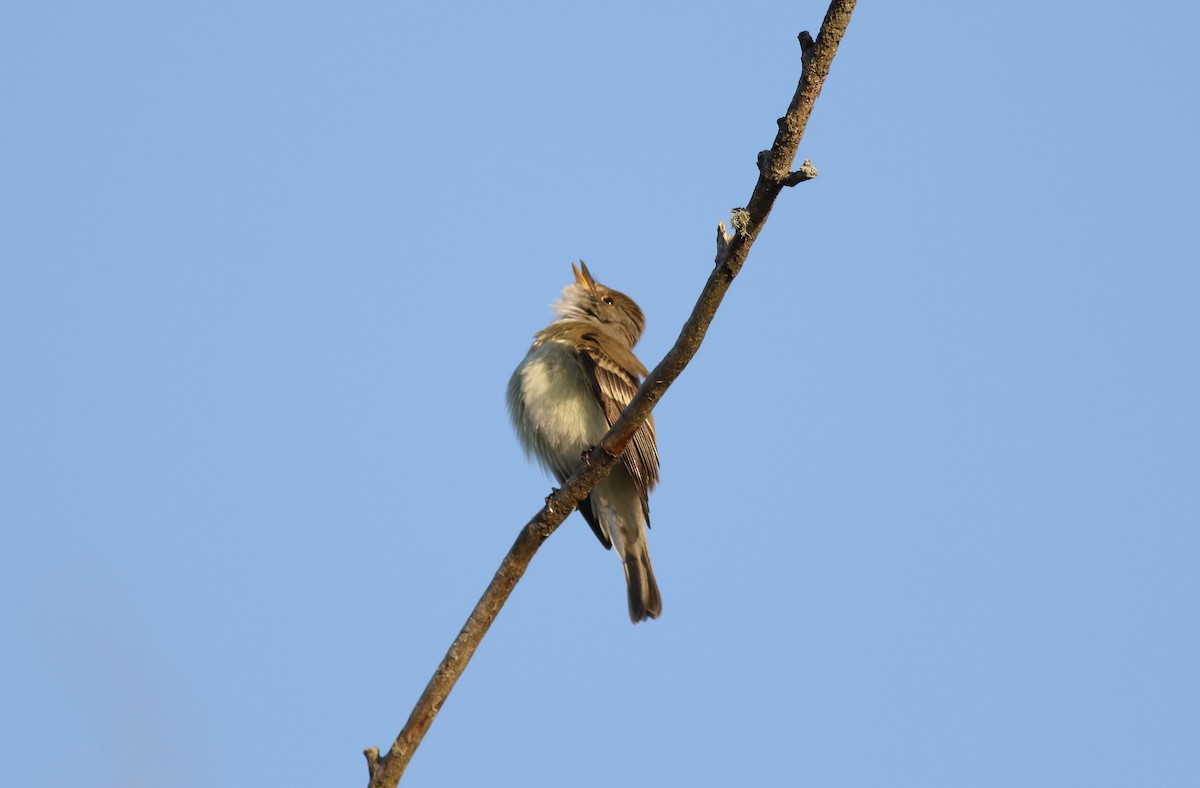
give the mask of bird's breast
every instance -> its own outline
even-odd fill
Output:
[[[579,464],[581,452],[599,442],[608,428],[607,421],[578,360],[573,346],[558,341],[548,341],[531,349],[510,380],[508,396],[510,410],[519,438],[527,452],[532,453],[553,472],[567,476]]]

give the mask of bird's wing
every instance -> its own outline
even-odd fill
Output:
[[[615,422],[636,393],[646,371],[631,352],[611,347],[613,341],[601,335],[588,334],[578,344],[578,353],[583,370],[605,414],[609,427]],[[639,428],[623,453],[622,460],[640,492],[643,509],[649,524],[648,495],[658,481],[659,461],[654,423],[651,415]]]

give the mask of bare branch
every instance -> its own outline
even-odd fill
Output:
[[[856,0],[832,0],[816,40],[806,32],[800,34],[802,75],[786,114],[778,120],[778,132],[771,149],[758,154],[759,177],[748,204],[733,211],[734,235],[727,234],[724,222],[718,226],[716,265],[673,347],[647,377],[633,400],[597,447],[589,453],[576,473],[546,499],[546,505],[526,524],[418,700],[408,720],[387,754],[381,756],[376,748],[366,749],[371,788],[395,788],[414,752],[493,621],[541,545],[612,468],[639,427],[668,388],[695,355],[720,304],[744,262],[780,191],[817,176],[809,161],[793,173],[791,167],[814,104],[850,19]]]

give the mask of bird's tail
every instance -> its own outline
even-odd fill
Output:
[[[649,556],[646,535],[646,516],[640,493],[624,466],[618,464],[608,478],[596,486],[591,495],[593,512],[602,532],[608,537],[623,563],[628,592],[629,617],[635,623],[651,618],[657,618],[661,613],[661,599]]]
[[[627,585],[629,612],[632,623],[637,623],[646,619],[660,617],[662,605],[660,593],[654,575],[646,543],[644,538],[626,546],[622,557]]]

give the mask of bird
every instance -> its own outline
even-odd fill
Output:
[[[507,389],[507,408],[519,441],[525,451],[562,484],[580,465],[582,454],[597,445],[634,396],[648,372],[632,351],[645,329],[645,314],[631,298],[596,281],[581,260],[578,268],[572,263],[574,279],[552,306],[558,317],[534,336],[533,344],[510,378]],[[623,452],[619,462],[579,505],[579,510],[605,549],[615,548],[623,564],[627,588],[629,617],[633,623],[660,616],[662,604],[648,549],[646,531],[650,524],[648,498],[659,479],[659,458],[653,417],[647,417]]]

